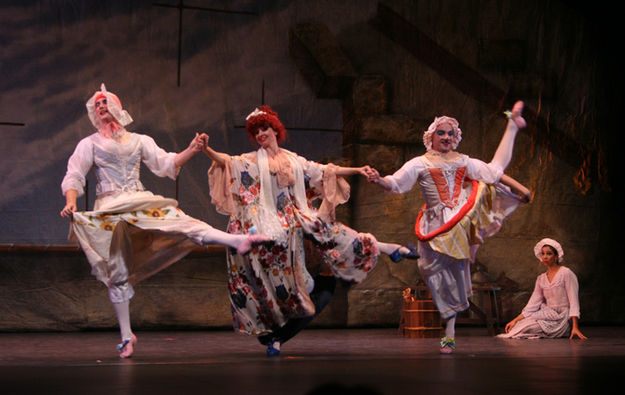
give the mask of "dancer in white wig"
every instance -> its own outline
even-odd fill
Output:
[[[504,219],[523,201],[529,201],[531,196],[529,190],[503,172],[512,158],[514,140],[519,128],[525,127],[525,122],[521,115],[523,103],[518,101],[508,114],[509,120],[504,134],[493,158],[489,164],[454,151],[462,138],[462,132],[456,119],[444,116],[435,119],[423,136],[426,153],[407,162],[394,174],[381,178],[376,170],[370,179],[391,193],[405,193],[411,190],[415,183],[419,183],[426,202],[417,219],[415,231],[419,240],[418,252],[421,256],[418,264],[420,273],[430,290],[435,303],[446,323],[445,337],[441,341],[441,353],[452,353],[455,349],[455,323],[457,313],[467,309],[472,291],[470,272],[470,264],[474,259],[477,248],[486,236],[491,236],[499,230]]]
[[[286,131],[277,114],[269,106],[262,106],[247,117],[246,130],[251,141],[259,146],[259,150],[237,156],[220,153],[207,146],[204,153],[214,161],[208,173],[211,197],[219,212],[230,216],[228,232],[235,234],[247,234],[256,230],[268,236],[274,243],[271,247],[259,246],[246,256],[228,255],[229,288],[235,331],[259,336],[259,341],[267,347],[267,355],[279,355],[280,346],[311,321],[307,318],[319,313],[332,296],[334,280],[318,278],[316,285],[306,268],[304,238],[311,240],[316,246],[330,269],[330,275],[356,283],[360,283],[375,266],[380,252],[389,254],[395,262],[405,258],[416,259],[416,252],[408,247],[377,241],[373,235],[360,233],[334,221],[334,207],[349,199],[349,186],[342,176],[355,175],[368,176],[371,169],[367,166],[355,168],[319,164],[279,147],[286,137]],[[317,198],[324,200],[318,210],[310,203]]]
[[[137,340],[131,329],[128,303],[134,294],[133,285],[163,269],[185,256],[196,246],[216,243],[231,247],[241,254],[248,253],[253,244],[267,240],[261,236],[233,235],[217,230],[205,223],[188,216],[178,209],[176,200],[162,197],[145,190],[139,178],[140,165],[142,161],[155,175],[176,179],[181,166],[202,149],[206,136],[195,135],[187,149],[179,153],[168,153],[158,147],[152,138],[145,135],[128,132],[125,128],[133,119],[122,107],[121,101],[103,85],[86,103],[88,115],[97,132],[81,140],[69,160],[66,174],[62,182],[62,190],[67,202],[60,215],[71,219],[70,239],[78,241],[92,268],[92,274],[107,286],[110,300],[114,305],[120,328],[122,343],[117,347],[121,358],[132,356]],[[76,198],[84,193],[85,177],[92,167],[95,172],[97,181],[94,211],[77,212]]]
[[[521,313],[506,325],[504,334],[498,336],[505,338],[534,339],[543,338],[555,338],[567,336],[572,339],[576,336],[581,339],[588,339],[582,333],[579,328],[580,309],[578,295],[579,286],[577,278],[573,271],[566,267],[561,265],[564,257],[564,252],[560,244],[556,240],[545,238],[538,242],[534,248],[534,254],[548,270],[537,277],[534,290],[529,301]]]

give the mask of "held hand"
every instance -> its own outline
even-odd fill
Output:
[[[201,151],[202,151],[203,145],[204,147],[205,134],[199,135],[197,132],[195,136],[189,146],[189,151],[190,149],[193,153],[197,153]]]
[[[363,176],[367,178],[368,180],[371,170],[372,170],[370,166],[366,165],[359,168],[357,168],[358,172],[358,174]]]
[[[375,169],[374,168],[370,168],[369,175],[368,173],[367,179],[369,182],[374,183],[378,183],[381,177],[380,176],[379,172]]]
[[[206,135],[208,134],[203,133],[202,136],[202,151],[206,154],[208,154],[209,144],[210,136]]]
[[[60,215],[62,217],[67,218],[71,218],[73,212],[77,211],[77,208],[75,203],[69,203],[61,210]]]
[[[582,334],[581,331],[577,328],[573,328],[571,331],[571,333],[569,339],[573,339],[575,335],[576,336],[580,339],[584,340],[588,338]]]

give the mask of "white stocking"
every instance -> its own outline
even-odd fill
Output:
[[[450,338],[450,339],[455,337],[455,329],[456,315],[454,315],[447,320],[446,325],[445,333],[445,337]]]
[[[121,336],[122,341],[131,338],[132,334],[129,312],[129,301],[128,300],[118,303],[112,303],[115,309],[119,324]]]
[[[490,165],[494,166],[503,173],[511,161],[513,153],[513,148],[515,139],[519,128],[515,122],[511,118],[508,122],[506,129],[497,149],[490,163]]]
[[[393,243],[389,243],[379,242],[378,240],[377,244],[379,251],[387,255],[391,255],[393,252],[399,248],[402,248],[402,246],[398,244]],[[404,248],[405,251],[401,250],[399,251],[406,253],[410,251],[406,248]]]
[[[247,235],[232,234],[221,231],[211,227],[203,233],[202,242],[203,245],[212,244],[219,244],[231,247],[236,249],[243,241],[247,239]]]

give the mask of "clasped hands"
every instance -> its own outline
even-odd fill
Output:
[[[360,174],[366,177],[367,181],[373,183],[377,183],[381,178],[379,172],[375,169],[367,165],[362,167],[361,166],[361,170]]]
[[[201,133],[203,134],[196,133],[195,137],[193,139],[189,145],[189,149],[194,152],[196,152],[196,153],[201,151],[208,146],[209,136],[205,133]]]

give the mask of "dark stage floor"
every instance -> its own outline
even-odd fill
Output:
[[[582,327],[589,340],[505,340],[488,337],[484,328],[460,327],[457,333],[457,352],[452,355],[439,355],[436,339],[407,339],[400,337],[395,329],[325,330],[306,330],[284,346],[280,357],[268,358],[254,338],[227,331],[203,332],[137,332],[139,340],[134,358],[120,361],[114,349],[119,337],[115,332],[0,334],[0,394],[30,393],[125,394],[195,393],[238,394],[307,394],[316,389],[324,389],[317,393],[399,394],[519,393],[528,394],[563,394],[609,392],[610,384],[620,383],[625,370],[625,327]]]

